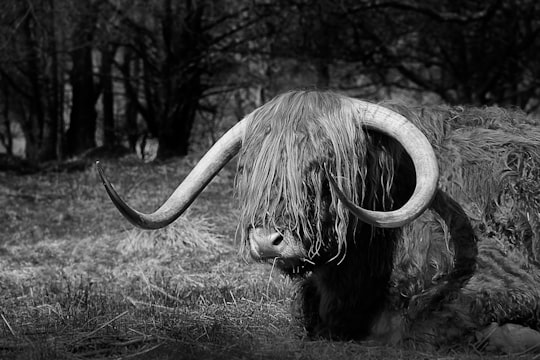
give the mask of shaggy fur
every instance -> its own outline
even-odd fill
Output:
[[[520,112],[493,107],[485,108],[409,108],[391,104],[387,106],[405,115],[426,134],[436,152],[440,166],[440,187],[454,198],[465,211],[479,240],[475,271],[459,292],[439,303],[436,309],[431,308],[422,316],[410,320],[411,326],[410,337],[414,340],[422,339],[427,342],[445,342],[462,337],[494,322],[501,324],[516,323],[540,330],[540,268],[538,262],[540,254],[540,123]],[[390,289],[392,299],[399,299],[394,308],[405,308],[409,300],[429,290],[456,267],[453,261],[454,248],[450,246],[448,226],[428,211],[423,217],[405,227],[402,238],[398,245]]]
[[[397,338],[405,341],[407,333],[413,340],[441,343],[466,335],[492,321],[521,323],[534,328],[539,328],[540,273],[536,260],[540,254],[540,169],[540,130],[538,124],[518,111],[505,111],[498,108],[426,108],[411,109],[395,104],[386,104],[406,116],[426,134],[437,154],[441,171],[439,192],[430,211],[404,229],[380,229],[363,224],[350,215],[329,187],[326,174],[331,172],[348,197],[365,208],[391,210],[399,207],[408,199],[414,188],[414,168],[399,144],[375,132],[365,132],[355,115],[340,106],[340,95],[329,92],[297,91],[281,95],[252,113],[240,156],[237,187],[242,208],[240,225],[244,244],[249,241],[250,228],[274,229],[295,239],[307,250],[310,266],[303,266],[298,297],[298,314],[311,335],[342,339],[362,338],[383,327],[382,322],[398,313],[401,320],[391,326],[401,331]],[[477,257],[476,237],[479,241]]]
[[[250,114],[250,124],[246,132],[240,156],[237,186],[242,209],[240,227],[244,230],[258,226],[290,231],[305,242],[311,258],[322,255],[321,249],[327,246],[329,226],[336,241],[332,246],[335,251],[331,258],[341,259],[346,255],[348,227],[355,229],[357,221],[338,200],[329,188],[325,176],[327,172],[334,174],[340,187],[355,203],[379,209],[389,208],[394,200],[390,196],[396,158],[401,150],[396,148],[387,153],[381,151],[385,146],[381,140],[368,141],[355,112],[341,106],[341,95],[312,91],[287,93],[279,96]],[[324,224],[324,211],[332,210],[333,224]],[[243,240],[247,239],[247,232],[243,231]],[[329,200],[328,206],[323,205]]]

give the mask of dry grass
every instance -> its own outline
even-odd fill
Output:
[[[58,173],[22,177],[0,172],[0,338],[0,359],[92,359],[114,358],[137,359],[204,359],[225,358],[248,359],[435,359],[482,358],[466,348],[448,349],[443,352],[405,350],[367,343],[316,341],[306,339],[303,329],[292,321],[288,311],[294,284],[266,265],[249,263],[239,256],[233,241],[237,219],[232,189],[234,164],[224,170],[195,203],[189,213],[167,229],[151,232],[134,229],[113,208],[92,169],[79,173]],[[194,164],[194,159],[177,160],[157,165],[141,164],[130,158],[103,164],[119,191],[137,208],[148,210],[155,208]]]

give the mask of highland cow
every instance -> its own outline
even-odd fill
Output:
[[[219,170],[239,152],[236,186],[241,206],[240,228],[244,246],[256,260],[270,260],[300,283],[293,312],[312,336],[339,339],[374,338],[388,343],[405,342],[440,344],[472,338],[479,334],[482,341],[489,338],[482,330],[511,323],[529,330],[540,328],[540,270],[537,261],[540,251],[540,198],[539,194],[540,132],[538,125],[521,113],[493,108],[430,108],[409,109],[394,104],[376,105],[334,93],[314,91],[288,91],[252,112],[225,134],[209,151],[163,205],[152,214],[143,214],[129,207],[117,194],[98,166],[104,184],[115,205],[135,225],[149,229],[166,226],[180,216]]]

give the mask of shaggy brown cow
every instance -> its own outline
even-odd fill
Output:
[[[540,327],[540,270],[536,262],[540,249],[540,202],[538,186],[540,163],[540,129],[520,112],[507,112],[497,108],[475,109],[456,108],[410,109],[393,105],[379,106],[330,92],[294,91],[279,96],[254,111],[229,131],[215,144],[160,209],[149,215],[132,209],[119,197],[97,166],[106,188],[116,206],[135,225],[150,229],[166,226],[180,216],[223,165],[240,152],[237,185],[242,210],[240,222],[243,243],[256,260],[274,260],[283,271],[301,280],[294,313],[303,322],[310,335],[341,339],[361,339],[369,336],[388,342],[408,341],[441,344],[474,336],[476,331],[489,328],[491,323],[523,325],[525,329]]]

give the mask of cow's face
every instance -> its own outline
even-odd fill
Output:
[[[302,195],[304,202],[293,201],[289,202],[287,197],[277,194],[276,189],[269,192],[276,194],[270,198],[279,199],[271,212],[262,206],[255,212],[249,222],[243,224],[244,244],[253,259],[270,262],[285,272],[291,275],[301,275],[317,266],[342,257],[344,248],[340,243],[335,229],[336,213],[331,197],[331,193],[328,183],[316,168],[308,167],[301,172],[304,176],[297,182],[305,186],[305,190]],[[312,179],[319,179],[313,183]],[[313,187],[317,183],[317,190]]]
[[[340,98],[331,96],[321,97],[314,93],[308,93],[299,97],[293,96],[269,103],[250,114],[240,153],[236,185],[241,207],[240,228],[244,245],[254,259],[275,261],[276,265],[291,274],[309,270],[317,265],[344,258],[346,247],[346,237],[350,221],[353,228],[357,221],[340,202],[330,184],[328,175],[332,174],[354,202],[360,204],[363,198],[367,171],[364,161],[367,151],[365,133],[354,117],[352,108],[343,107]]]
[[[317,209],[313,206],[305,210],[304,216],[311,220],[307,225],[311,228],[306,231],[303,225],[290,222],[291,216],[276,216],[272,219],[268,219],[264,225],[260,220],[255,226],[247,228],[247,246],[253,259],[270,261],[287,273],[292,274],[301,274],[312,269],[315,265],[327,262],[339,252],[339,248],[336,237],[333,231],[333,211],[328,197],[329,193],[327,187]],[[312,231],[320,227],[320,231]],[[315,198],[310,203],[315,204]],[[288,207],[284,204],[284,208]]]

